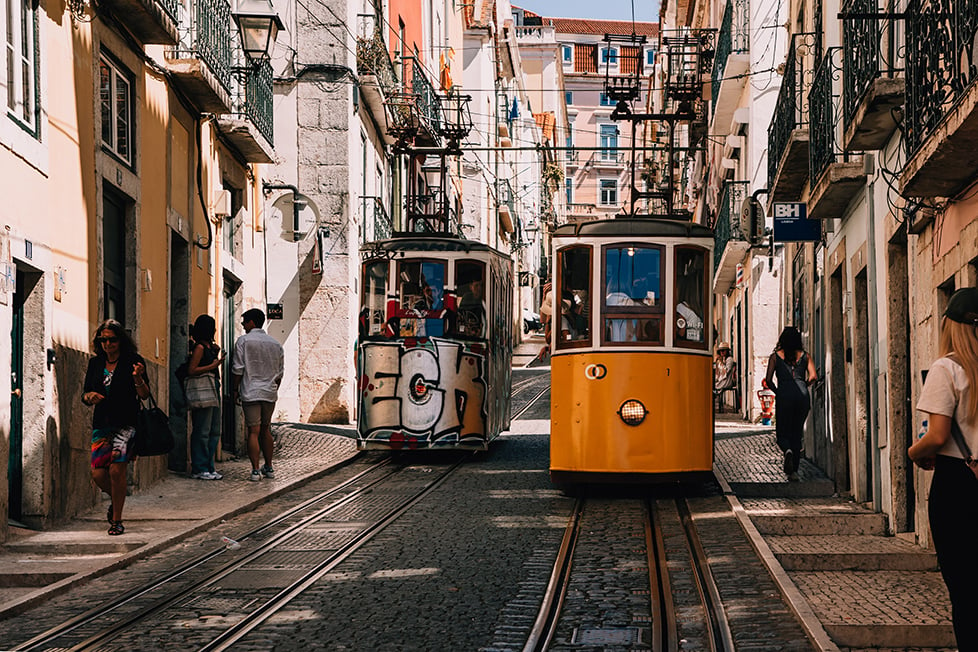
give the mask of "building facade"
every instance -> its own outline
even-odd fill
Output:
[[[187,470],[187,413],[171,370],[188,356],[188,324],[202,312],[216,317],[226,346],[234,337],[240,308],[265,304],[261,263],[264,249],[260,192],[261,166],[274,156],[271,126],[271,76],[266,62],[252,63],[243,51],[228,2],[150,2],[70,2],[65,5],[11,3],[0,14],[7,40],[0,80],[7,99],[0,121],[0,166],[13,191],[0,212],[0,329],[10,334],[10,346],[0,347],[0,364],[9,369],[0,383],[10,402],[0,406],[0,418],[7,483],[0,490],[0,499],[11,521],[39,529],[86,510],[99,499],[90,479],[91,412],[79,401],[96,325],[109,317],[122,322],[140,348],[157,402],[168,409],[178,445],[168,458],[144,458],[134,463],[129,483],[138,489],[150,485],[170,470]],[[244,441],[229,409],[223,449],[237,452]],[[7,535],[7,519],[0,521],[0,541]]]

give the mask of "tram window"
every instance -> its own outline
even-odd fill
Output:
[[[590,247],[570,247],[559,252],[560,276],[558,280],[558,291],[562,301],[558,304],[560,329],[557,339],[557,347],[587,344],[590,340],[591,301],[588,291],[591,273]]]
[[[706,265],[706,249],[692,247],[677,247],[675,251],[676,267],[675,341],[678,346],[694,346],[698,348],[706,347],[704,323],[707,290],[705,273]]]
[[[661,287],[661,265],[663,258],[663,248],[658,246],[623,244],[603,248],[604,312],[604,329],[603,338],[605,343],[633,343],[637,342],[662,344],[661,320],[664,311]]]
[[[456,321],[458,334],[463,336],[476,337],[485,337],[486,320],[485,268],[482,263],[460,261],[456,263],[455,273],[456,285],[456,294],[458,298]]]
[[[386,261],[375,261],[364,264],[363,270],[361,308],[359,328],[360,336],[375,336],[383,334],[385,324],[386,308],[386,289],[389,266]]]
[[[445,333],[444,323],[445,319],[444,302],[445,263],[440,261],[405,261],[398,264],[398,289],[400,336],[407,337],[441,336]]]

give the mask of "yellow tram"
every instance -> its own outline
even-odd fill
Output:
[[[551,375],[552,379],[550,469],[554,483],[655,481],[684,479],[713,472],[712,346],[710,274],[714,241],[712,229],[690,222],[649,218],[620,217],[614,219],[559,226],[553,234],[554,267]]]
[[[359,449],[462,449],[486,450],[491,440],[509,427],[513,321],[513,264],[510,257],[480,243],[439,234],[404,236],[366,244],[361,250],[361,288],[357,364],[359,401],[357,442]]]

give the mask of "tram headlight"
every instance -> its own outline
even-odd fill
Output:
[[[624,423],[631,426],[636,426],[642,423],[648,413],[645,407],[640,401],[633,399],[629,399],[623,403],[619,409],[618,414]]]

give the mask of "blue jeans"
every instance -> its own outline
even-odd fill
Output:
[[[205,408],[191,409],[192,431],[190,441],[191,465],[191,473],[196,474],[214,470],[214,460],[221,436],[221,410],[220,406]]]

